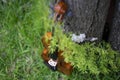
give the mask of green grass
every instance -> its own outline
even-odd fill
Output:
[[[56,80],[57,78],[58,73],[54,73],[51,71],[44,65],[40,55],[42,51],[43,48],[41,42],[41,37],[44,33],[46,31],[44,27],[46,26],[46,22],[49,22],[49,20],[47,20],[47,17],[43,17],[49,14],[46,12],[48,11],[46,7],[45,7],[47,4],[45,0],[11,0],[4,3],[3,4],[1,0],[0,3],[0,80],[42,80]]]
[[[101,78],[100,76],[91,75],[85,74],[81,74],[81,73],[74,70],[73,74],[70,76],[66,76],[58,72],[53,72],[46,67],[43,63],[42,59],[41,58],[41,53],[43,49],[43,47],[41,41],[41,36],[47,31],[51,29],[51,27],[52,21],[48,19],[49,13],[48,6],[48,0],[6,0],[8,2],[2,2],[5,1],[5,0],[1,0],[0,3],[0,80],[56,80],[58,79],[58,75],[60,75],[66,80],[90,80],[95,79],[100,80]],[[112,73],[109,75],[102,75],[102,78],[104,80],[114,80],[120,78],[120,76],[117,75],[117,73],[113,75]]]

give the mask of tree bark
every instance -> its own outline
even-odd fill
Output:
[[[120,53],[120,0],[116,0],[115,12],[113,18],[112,23],[110,27],[110,33],[108,39],[108,40],[111,44],[113,48],[114,49],[119,51]]]
[[[102,35],[103,31],[106,18],[106,17],[108,10],[110,2],[110,0],[66,0],[67,3],[69,7],[69,11],[70,10],[72,11],[72,15],[74,15],[70,17],[66,17],[65,20],[65,24],[64,28],[66,32],[72,32],[77,34],[84,33],[88,36],[86,37],[98,37],[99,41],[100,40],[102,39]]]

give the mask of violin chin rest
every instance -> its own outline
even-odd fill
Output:
[[[53,71],[57,71],[57,67],[51,66],[48,62],[44,61],[44,63],[47,67]]]

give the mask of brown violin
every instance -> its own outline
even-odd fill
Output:
[[[49,51],[48,45],[49,46],[50,45],[50,41],[52,36],[52,34],[53,33],[49,32],[44,35],[46,36],[43,36],[42,41],[44,48],[44,49],[41,56],[42,56],[42,60],[43,59],[45,64],[51,69],[54,71],[56,71],[56,70],[63,73],[67,75],[70,75],[72,73],[73,67],[70,63],[66,63],[64,60],[63,54],[62,56],[63,51],[59,51],[58,48],[57,48],[55,52],[50,54]],[[48,38],[47,42],[46,39],[46,38]]]

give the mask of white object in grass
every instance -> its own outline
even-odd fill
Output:
[[[98,38],[93,37],[90,41],[92,42],[98,40]]]
[[[77,34],[72,34],[72,39],[71,37],[72,41],[79,43],[81,43],[85,41],[91,41],[92,42],[98,40],[98,38],[96,37],[88,38],[87,39],[85,34],[75,35]]]
[[[85,40],[86,36],[85,34],[81,34],[77,36],[78,35],[73,34],[72,37],[72,41],[79,43],[83,42]]]
[[[52,59],[51,58],[48,62],[50,65],[55,67],[57,64],[57,62]]]

